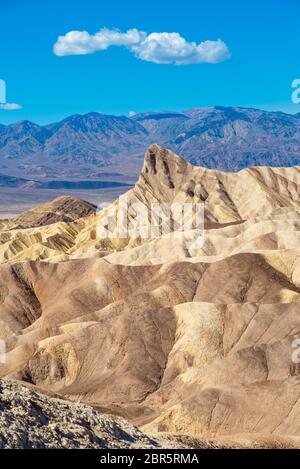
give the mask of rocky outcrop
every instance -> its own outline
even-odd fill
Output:
[[[60,196],[48,203],[43,204],[29,210],[14,218],[7,221],[6,228],[11,230],[15,228],[20,229],[32,228],[42,226],[44,226],[60,222],[70,222],[90,215],[96,213],[96,206],[90,203],[72,196]]]
[[[0,449],[41,449],[45,448],[72,449],[139,448],[156,448],[161,447],[160,442],[144,434],[124,419],[100,414],[94,409],[79,402],[74,404],[60,399],[39,394],[15,382],[0,380]]]

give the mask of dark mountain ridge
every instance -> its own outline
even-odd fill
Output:
[[[5,126],[0,124],[0,171],[11,176],[40,179],[96,177],[99,169],[104,168],[106,172],[115,172],[121,175],[136,176],[141,168],[143,154],[149,144],[156,142],[169,148],[194,164],[229,171],[236,171],[249,166],[287,166],[300,165],[300,113],[292,115],[281,112],[272,112],[249,108],[216,106],[212,108],[195,108],[182,112],[165,111],[137,114],[131,117],[106,115],[94,112],[84,115],[73,115],[59,122],[44,126],[40,126],[29,121],[23,121]]]

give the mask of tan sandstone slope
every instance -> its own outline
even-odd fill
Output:
[[[300,444],[300,365],[292,361],[293,341],[300,332],[300,255],[299,242],[300,212],[299,193],[300,177],[299,168],[252,168],[233,174],[193,167],[159,145],[152,145],[146,153],[143,170],[135,187],[125,195],[131,205],[139,201],[149,208],[152,202],[205,202],[205,229],[203,247],[192,244],[200,233],[192,229],[186,237],[162,235],[152,239],[99,239],[97,227],[108,223],[109,209],[67,222],[58,222],[36,227],[3,226],[0,234],[0,336],[7,342],[7,363],[0,366],[1,377],[18,379],[71,400],[86,402],[101,410],[125,416],[149,432],[178,433],[198,437],[230,438],[236,441],[285,441],[290,445]],[[136,219],[133,209],[129,216],[132,222]]]

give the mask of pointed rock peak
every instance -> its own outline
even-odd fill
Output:
[[[178,182],[178,175],[185,173],[191,165],[171,151],[157,144],[151,144],[146,151],[141,177],[151,183],[156,179],[158,183],[164,184],[166,186],[170,189],[175,189]]]
[[[187,165],[188,163],[182,158],[170,150],[158,144],[151,144],[148,148],[145,154],[145,161],[146,161],[150,158],[154,158],[166,161],[166,162],[170,163],[174,162],[178,164],[183,164]]]

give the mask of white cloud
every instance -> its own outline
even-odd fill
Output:
[[[135,116],[136,114],[136,112],[134,111],[129,111],[128,116],[131,117]]]
[[[82,55],[104,50],[111,46],[125,46],[135,54],[139,59],[159,64],[170,64],[181,65],[201,63],[218,63],[229,59],[231,55],[227,45],[220,39],[214,41],[207,40],[198,44],[194,42],[189,42],[177,32],[170,33],[164,32],[160,33],[154,32],[148,35],[144,32],[136,29],[131,29],[124,33],[117,30],[111,30],[104,28],[94,35],[90,35],[87,31],[73,31],[69,32],[64,36],[60,36],[54,46],[54,53],[59,56],[72,55]]]
[[[18,110],[22,109],[22,106],[18,104],[14,103],[3,103],[1,104],[0,105],[0,110],[6,110],[10,111],[14,110]]]
[[[131,29],[124,33],[117,30],[111,30],[104,28],[94,35],[90,35],[87,31],[70,31],[64,36],[59,36],[54,48],[54,53],[59,56],[72,55],[83,55],[105,50],[111,46],[126,46],[128,47],[136,45],[140,43],[148,36],[143,32],[136,29]]]
[[[143,41],[139,44],[132,47],[132,49],[138,57],[143,60],[160,64],[173,64],[180,65],[202,63],[217,63],[228,59],[230,56],[229,50],[224,42],[220,40],[214,41],[207,41],[203,42],[198,45],[194,42],[188,42],[178,33],[152,33]]]

